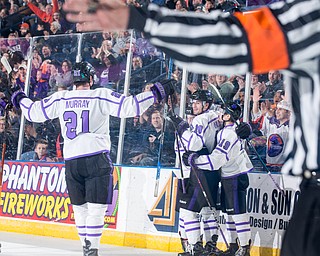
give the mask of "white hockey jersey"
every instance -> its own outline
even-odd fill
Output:
[[[267,164],[283,164],[285,161],[286,157],[285,152],[285,148],[287,144],[289,137],[289,121],[285,122],[284,124],[280,125],[274,117],[270,118],[264,118],[263,124],[261,130],[262,134],[266,136],[267,138],[267,143],[266,160]]]
[[[121,118],[132,117],[142,114],[156,100],[152,92],[145,92],[134,96],[126,96],[105,88],[99,88],[94,90],[85,90],[59,91],[44,99],[34,102],[30,98],[25,98],[20,101],[20,105],[22,112],[27,119],[32,122],[43,122],[50,119],[59,118],[61,129],[61,133],[64,139],[64,159],[68,160],[96,154],[109,151],[111,144],[109,132],[109,115]]]
[[[197,152],[203,150],[208,153],[211,153],[215,145],[215,138],[217,133],[221,127],[221,123],[219,119],[219,115],[213,110],[209,110],[199,115],[195,116],[191,124],[190,123],[190,128],[183,132],[181,139],[182,143],[183,141],[184,146],[180,145],[179,147],[181,156],[185,152],[184,147],[188,151],[192,151]],[[190,168],[182,164],[184,173],[184,178],[189,177]],[[176,173],[177,176],[180,177],[180,173]],[[178,155],[178,151],[176,147],[176,152]]]
[[[203,155],[198,157],[195,162],[199,169],[208,170],[217,170],[221,167],[221,176],[222,178],[234,176],[238,175],[242,173],[246,173],[252,170],[253,166],[242,144],[242,140],[238,137],[235,131],[236,124],[231,124],[233,125],[228,125],[218,132],[217,141],[217,145],[213,151],[210,155]]]

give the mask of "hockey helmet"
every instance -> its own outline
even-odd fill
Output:
[[[232,120],[235,122],[236,121],[241,118],[242,113],[242,109],[240,105],[234,102],[229,102],[231,103],[227,103],[224,107],[225,111],[225,113],[230,115]]]
[[[197,100],[202,101],[208,103],[209,103],[209,105],[208,109],[210,108],[213,102],[214,98],[214,97],[211,91],[207,90],[198,90],[191,94],[190,99],[193,100]]]
[[[95,70],[93,66],[89,63],[85,61],[81,61],[83,62],[78,62],[74,65],[72,73],[73,75],[73,81],[75,84],[78,83],[90,82],[90,77],[92,76],[93,78],[95,74]]]

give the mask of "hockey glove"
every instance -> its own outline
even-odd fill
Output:
[[[168,97],[174,94],[175,90],[174,89],[174,80],[170,79],[172,80],[164,80],[160,82],[155,83],[151,88],[151,90],[155,97],[157,98],[158,102],[160,102],[163,100],[167,101]]]
[[[249,124],[244,122],[240,122],[239,126],[238,124],[235,130],[239,138],[240,137],[242,139],[247,139],[252,134],[252,130],[250,125]]]
[[[197,169],[197,167],[195,163],[195,158],[196,160],[199,156],[198,154],[192,151],[187,151],[189,152],[185,152],[182,157],[183,163],[187,166],[189,166],[193,168]]]
[[[172,114],[170,111],[167,116],[167,120],[171,122],[178,133],[180,137],[182,136],[183,132],[189,128],[189,124],[180,117],[178,115]]]
[[[26,94],[22,91],[18,90],[20,91],[15,91],[12,95],[11,97],[11,101],[14,107],[18,109],[20,108],[20,103],[21,99],[26,98],[27,98]]]

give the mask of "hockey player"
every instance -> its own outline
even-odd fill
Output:
[[[104,88],[89,90],[93,82],[94,68],[87,62],[80,62],[75,64],[73,72],[73,78],[76,89],[72,91],[59,91],[40,101],[33,102],[22,91],[18,91],[13,94],[11,99],[14,106],[21,109],[26,118],[32,122],[43,122],[50,119],[59,118],[62,135],[64,139],[64,154],[66,173],[66,183],[73,208],[76,226],[83,248],[84,256],[98,256],[98,250],[104,225],[104,218],[107,207],[112,201],[113,189],[113,167],[109,153],[111,145],[109,131],[109,116],[124,117],[133,117],[141,114],[153,103],[164,99],[175,92],[170,82],[165,84],[156,83],[151,87],[151,91],[128,97]]]
[[[185,252],[178,255],[207,255],[210,253],[220,253],[220,251],[216,246],[218,237],[217,233],[218,229],[215,215],[217,214],[215,209],[220,178],[218,172],[210,172],[204,171],[199,174],[200,179],[206,190],[206,194],[209,196],[210,202],[214,208],[210,209],[201,191],[201,189],[193,172],[188,169],[189,176],[184,180],[187,193],[183,194],[181,185],[178,194],[178,203],[180,208],[179,223],[179,231]],[[180,152],[185,150],[195,152],[201,155],[211,153],[214,147],[215,141],[215,136],[221,125],[218,114],[210,109],[213,102],[213,94],[207,90],[196,90],[190,97],[192,104],[192,110],[194,117],[190,125],[179,117],[175,115],[168,116],[174,125],[179,136]],[[203,245],[200,226],[203,222],[203,233],[206,243],[204,248]],[[189,249],[185,244],[186,240],[190,244]],[[182,166],[185,172],[186,166]]]
[[[210,155],[203,155],[199,156],[197,153],[187,152],[183,155],[184,162],[191,166],[192,170],[199,172],[199,170],[211,170],[212,173],[221,168],[221,183],[222,185],[221,200],[222,209],[227,213],[227,229],[230,235],[230,245],[229,249],[221,254],[224,256],[249,256],[251,235],[249,217],[246,211],[246,190],[249,184],[249,181],[247,173],[253,169],[251,162],[243,146],[242,141],[238,135],[236,122],[241,117],[241,107],[235,103],[230,103],[225,106],[225,112],[222,117],[224,127],[218,132],[217,139],[217,145]],[[240,248],[238,245],[237,240],[239,240]]]

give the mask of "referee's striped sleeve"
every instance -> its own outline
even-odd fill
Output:
[[[274,69],[284,69],[290,67],[291,63],[303,61],[319,55],[320,0],[288,0],[290,1],[275,3],[269,8],[265,7],[244,14],[240,13],[234,16],[218,11],[214,11],[209,14],[205,14],[189,12],[178,12],[150,4],[148,8],[148,13],[143,14],[140,9],[139,18],[135,14],[135,19],[131,18],[131,27],[143,30],[152,43],[171,57],[176,60],[176,64],[186,68],[190,71],[201,73],[209,72],[226,73],[243,73],[250,71],[261,73]]]

